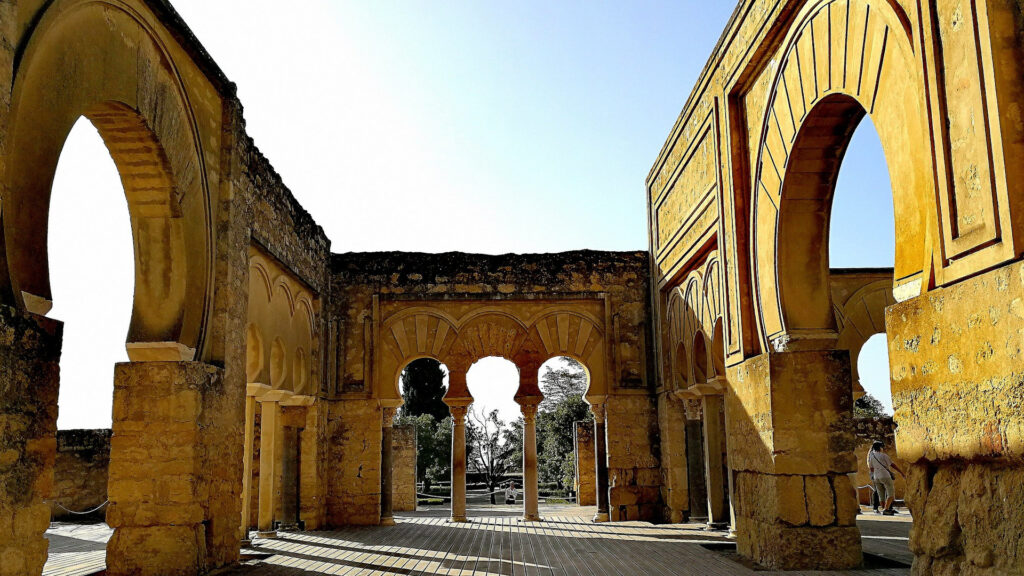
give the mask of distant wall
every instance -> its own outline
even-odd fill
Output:
[[[416,429],[413,424],[393,427],[393,511],[416,511],[416,490],[417,444],[416,439]]]
[[[54,484],[52,514],[53,520],[72,519],[80,519],[84,516],[70,514],[61,508],[57,504],[74,511],[92,510],[107,500],[107,484],[110,450],[111,429],[76,430],[58,430],[57,435],[57,451],[54,470]],[[105,514],[105,508],[87,516],[102,519]]]
[[[854,422],[854,432],[858,440],[858,444],[855,452],[858,464],[858,468],[855,478],[855,486],[859,487],[871,484],[870,476],[867,464],[867,455],[874,440],[885,442],[884,452],[889,455],[900,469],[905,471],[909,468],[907,463],[897,458],[895,443],[895,425],[891,416],[881,418],[857,418]],[[906,492],[906,479],[900,474],[896,472],[894,486],[897,500],[902,500]],[[870,506],[871,489],[858,489],[858,498],[861,504]]]
[[[575,435],[576,477],[577,503],[581,506],[591,506],[596,505],[596,477],[594,431],[594,421],[575,422],[574,431]]]

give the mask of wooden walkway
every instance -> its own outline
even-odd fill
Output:
[[[106,544],[113,531],[105,524],[82,524],[53,522],[46,534],[49,544],[49,555],[43,572],[44,576],[90,576],[105,569]]]
[[[563,515],[549,514],[542,523],[522,523],[516,517],[496,515],[474,518],[471,523],[451,524],[437,512],[413,513],[398,517],[396,527],[354,527],[333,531],[280,533],[278,539],[257,541],[246,553],[259,553],[260,559],[251,558],[221,574],[235,576],[289,576],[330,574],[348,576],[497,576],[673,575],[692,574],[702,576],[772,574],[844,574],[825,572],[756,572],[739,563],[729,549],[732,545],[723,532],[709,532],[696,525],[653,525],[641,522],[594,524],[576,510],[566,509]],[[893,520],[866,515],[861,520],[866,552],[909,561],[906,538],[910,525],[908,519]],[[54,532],[51,536],[53,566],[48,562],[45,576],[83,576],[102,569],[102,544],[88,554],[98,554],[99,565],[92,561],[93,571],[72,571],[70,562],[60,567],[64,553],[56,550],[66,536]],[[909,575],[909,568],[877,568],[852,571],[845,574]],[[78,564],[87,565],[83,555]]]

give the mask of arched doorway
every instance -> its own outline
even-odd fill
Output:
[[[799,478],[805,487],[805,512],[782,522],[762,523],[747,510],[736,511],[747,528],[740,533],[740,551],[768,565],[839,568],[861,563],[860,535],[856,525],[856,498],[849,474],[856,470],[850,421],[853,403],[850,359],[839,343],[841,328],[834,301],[835,284],[829,260],[829,235],[836,181],[856,128],[869,115],[878,131],[892,185],[892,205],[896,216],[894,272],[888,276],[898,298],[909,298],[928,290],[935,235],[931,233],[934,197],[931,167],[904,150],[928,138],[922,77],[905,71],[916,69],[914,49],[907,34],[905,15],[892,3],[852,0],[842,3],[810,2],[798,13],[785,41],[777,70],[773,69],[755,167],[757,187],[752,216],[755,285],[762,350],[770,350],[771,442],[765,446],[771,465],[747,475],[746,483],[782,482],[783,475]],[[814,532],[816,526],[829,528],[831,554],[821,559],[799,558],[796,541]],[[835,504],[826,516],[812,500],[815,493],[827,494]],[[793,534],[793,550],[765,538],[773,530],[781,535]],[[801,74],[801,56],[809,51],[820,56]],[[842,51],[829,50],[837,38],[853,48]],[[832,34],[814,34],[817,29],[832,29]],[[836,26],[837,19],[850,25]],[[772,540],[790,542],[784,536]]]
[[[471,365],[466,375],[468,389],[473,398],[467,418],[466,440],[467,444],[467,515],[471,517],[473,513],[494,514],[489,507],[505,503],[505,489],[510,482],[516,486],[517,497],[511,507],[523,503],[522,492],[525,486],[525,470],[523,464],[523,449],[525,441],[525,428],[521,424],[521,409],[514,399],[520,385],[520,369],[511,361],[501,357],[490,356],[479,359]]]
[[[224,466],[240,465],[239,445],[215,445],[197,430],[216,437],[223,425],[205,403],[210,383],[222,381],[224,370],[199,362],[216,356],[207,337],[213,292],[211,278],[214,234],[203,137],[184,77],[177,74],[163,37],[146,15],[122,3],[55,3],[39,10],[18,47],[19,58],[10,96],[0,171],[2,246],[0,250],[0,297],[5,323],[45,337],[0,358],[5,374],[33,385],[11,389],[4,413],[28,415],[30,426],[18,448],[17,475],[3,477],[24,484],[17,497],[3,504],[0,515],[27,514],[26,526],[43,527],[52,470],[52,443],[37,444],[55,433],[58,375],[55,362],[60,350],[59,323],[43,318],[53,302],[48,251],[52,183],[62,148],[75,123],[84,116],[95,126],[116,166],[127,201],[134,249],[134,292],[125,348],[131,363],[117,365],[115,377],[107,520],[115,530],[107,549],[108,574],[170,566],[217,567],[237,557],[237,522],[213,522],[212,518],[237,505],[235,489],[210,496],[203,505],[197,486],[215,472],[206,460],[231,459]],[[42,529],[32,528],[6,543],[25,564],[14,572],[37,574],[46,558]],[[158,535],[181,545],[143,555],[137,545]],[[160,494],[178,493],[183,501],[168,514]],[[166,475],[166,467],[187,468],[188,474]],[[217,107],[214,132],[220,134],[221,110]],[[94,254],[92,265],[103,268],[103,254]],[[225,411],[242,406],[238,403],[218,405]],[[105,217],[90,224],[104,226]]]

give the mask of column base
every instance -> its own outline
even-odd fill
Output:
[[[719,531],[724,531],[730,529],[730,524],[727,522],[710,522],[706,524],[706,530]],[[730,530],[730,533],[734,534],[734,531]]]
[[[277,530],[270,530],[268,531],[256,531],[256,539],[274,539],[278,538]]]
[[[543,518],[538,514],[534,515],[525,515],[517,520],[520,522],[538,522],[543,521]]]
[[[390,517],[382,517],[379,524],[381,526],[395,526],[396,522],[394,518],[389,516]]]
[[[467,523],[472,522],[465,516],[452,516],[446,521],[449,523]]]
[[[248,538],[240,540],[240,546],[243,548],[251,546],[252,543],[252,539]]]
[[[609,522],[610,518],[608,512],[598,512],[594,517],[592,521],[595,523],[600,523]]]

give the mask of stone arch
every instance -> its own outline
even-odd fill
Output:
[[[136,264],[133,314],[127,337],[129,357],[134,360],[192,360],[201,354],[210,312],[213,232],[206,160],[188,89],[148,12],[127,2],[58,0],[44,11],[20,48],[11,98],[10,122],[4,146],[8,153],[0,180],[4,250],[0,250],[0,301],[34,312],[46,313],[51,297],[47,256],[47,223],[52,182],[60,151],[73,124],[83,115],[94,124],[108,148],[121,177],[130,211]]]
[[[891,277],[878,279],[866,278],[867,282],[859,286],[851,293],[841,293],[834,287],[832,293],[834,312],[837,323],[838,336],[836,347],[850,351],[851,376],[854,398],[859,398],[865,393],[859,379],[858,359],[863,346],[873,335],[885,333],[885,308],[896,303],[892,290],[892,282]]]
[[[550,359],[562,356],[572,358],[581,364],[586,371],[588,386],[585,397],[595,399],[604,397],[608,392],[606,361],[607,356],[604,332],[596,319],[582,312],[558,310],[544,312],[530,324],[527,340],[531,345],[522,345],[517,356],[518,362],[523,362],[524,357],[531,356],[525,363],[528,370],[535,363],[537,370]]]
[[[255,323],[249,322],[246,333],[246,379],[248,383],[258,383],[264,371],[266,362],[266,355],[264,351],[265,342],[259,328]]]
[[[287,383],[289,359],[286,346],[280,335],[273,340],[270,349],[270,374],[271,386],[275,389],[283,389]]]
[[[446,365],[450,350],[457,336],[456,321],[443,313],[425,308],[414,308],[394,315],[384,322],[380,331],[381,348],[378,356],[381,368],[377,388],[380,397],[401,402],[399,380],[402,370],[412,361],[422,358],[431,358]]]
[[[837,331],[829,295],[828,226],[836,176],[853,132],[864,115],[870,115],[878,131],[887,160],[893,187],[896,218],[896,288],[909,297],[927,289],[925,276],[932,259],[930,216],[935,210],[931,164],[920,162],[902,150],[928,139],[923,78],[919,72],[907,19],[899,7],[885,0],[819,0],[803,6],[786,37],[768,97],[755,162],[752,226],[753,271],[762,345],[779,349],[827,349],[835,346]]]
[[[690,364],[692,368],[691,377],[692,382],[696,385],[704,384],[708,382],[712,375],[709,350],[707,340],[702,331],[697,330],[693,338],[691,360]]]
[[[668,308],[669,323],[668,334],[670,343],[677,352],[670,357],[670,369],[672,373],[680,375],[688,388],[705,382],[696,382],[694,376],[693,347],[695,336],[699,333],[706,335],[723,329],[724,314],[721,293],[721,266],[716,252],[712,252],[702,266],[689,274],[683,284],[670,292]],[[723,355],[722,373],[724,374],[724,357]],[[679,361],[680,357],[688,359],[684,362]],[[679,348],[686,351],[680,353]]]

